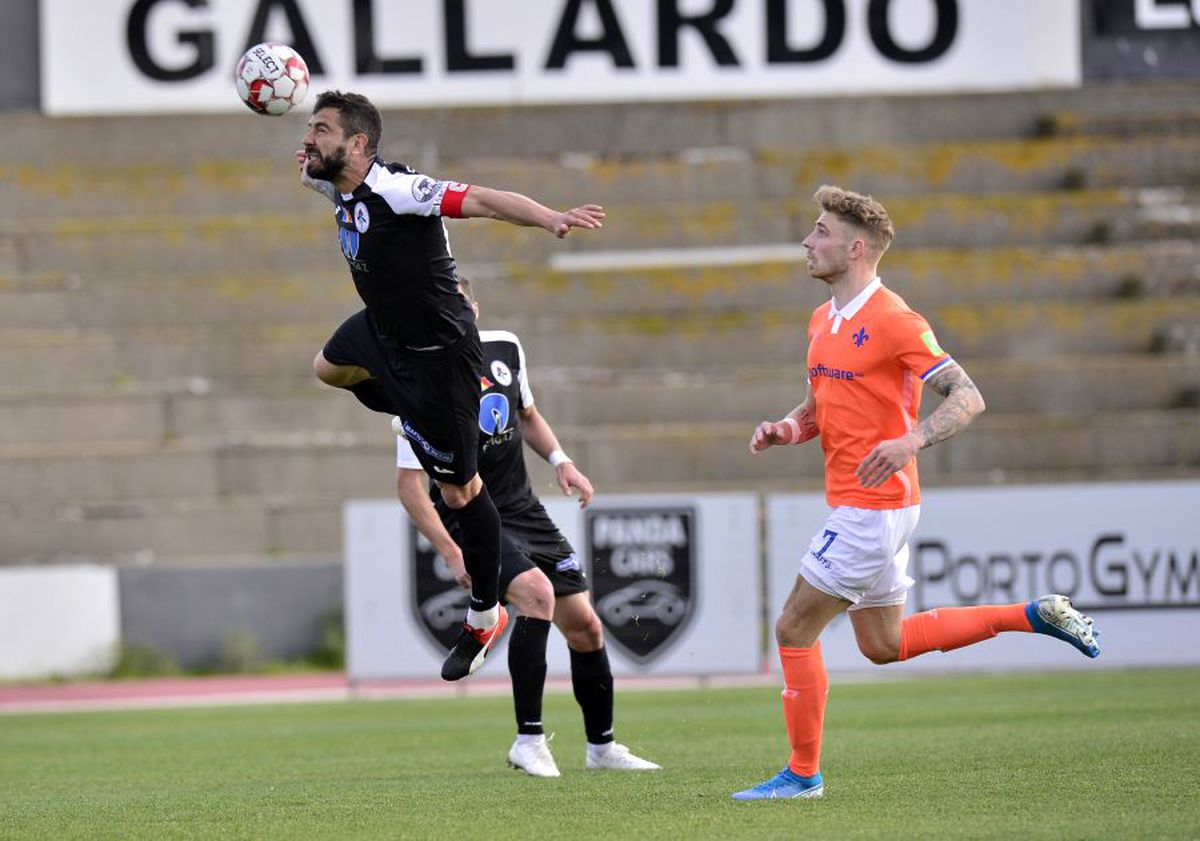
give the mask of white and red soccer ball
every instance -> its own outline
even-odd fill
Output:
[[[309,84],[309,71],[303,58],[290,46],[274,43],[260,43],[248,49],[239,60],[235,72],[235,82],[238,95],[247,106],[256,113],[276,116],[284,114],[305,99]]]

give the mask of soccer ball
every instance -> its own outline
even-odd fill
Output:
[[[284,114],[305,99],[309,83],[309,74],[305,61],[295,50],[286,45],[274,43],[260,43],[247,50],[239,60],[235,73],[235,82],[238,95],[247,106],[256,113],[276,116]]]

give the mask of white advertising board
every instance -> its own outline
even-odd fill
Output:
[[[96,565],[0,568],[0,679],[10,680],[98,674],[111,667],[116,657],[120,638],[119,598],[116,568]]]
[[[605,631],[610,661],[615,674],[701,674],[755,672],[760,668],[760,579],[757,498],[751,494],[608,496],[581,512],[572,500],[547,500],[546,509],[582,558]],[[355,680],[437,676],[446,650],[437,640],[453,634],[465,614],[465,596],[417,535],[397,501],[348,501],[344,519],[348,674]],[[549,675],[570,675],[569,653],[560,633],[552,631],[547,653]],[[503,642],[489,671],[504,674]]]
[[[364,93],[382,107],[529,104],[1028,89],[1081,83],[1079,0],[672,0],[408,0],[402,3],[358,0],[41,0],[39,8],[43,111],[54,114],[227,111],[242,108],[233,91],[232,74],[238,57],[249,45],[266,40],[289,42],[307,58],[315,90],[334,88]]]
[[[915,580],[905,611],[910,613],[936,607],[1024,601],[1052,591],[1067,594],[1079,608],[1093,617],[1100,632],[1101,657],[1093,662],[1063,643],[1037,635],[1009,633],[953,652],[935,652],[883,668],[903,670],[985,670],[1111,666],[1155,666],[1200,663],[1200,482],[1163,482],[982,488],[923,491],[921,521],[910,543],[909,575]],[[768,614],[775,618],[795,581],[800,559],[829,512],[822,495],[774,495],[766,499]],[[875,669],[858,651],[849,622],[843,615],[822,636],[823,653],[829,670]]]

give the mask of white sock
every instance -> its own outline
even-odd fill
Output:
[[[597,758],[603,756],[609,752],[615,743],[616,741],[599,744],[587,743],[587,752],[590,757]]]
[[[473,628],[480,629],[490,628],[499,621],[499,606],[496,605],[485,611],[479,611],[469,608],[467,614],[466,622]]]

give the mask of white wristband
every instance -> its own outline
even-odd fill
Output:
[[[563,464],[572,463],[572,459],[561,449],[556,449],[548,455],[547,459],[550,465],[556,469]]]
[[[789,427],[791,434],[787,444],[794,444],[799,442],[801,438],[801,430],[798,421],[793,417],[789,415],[780,422]]]

